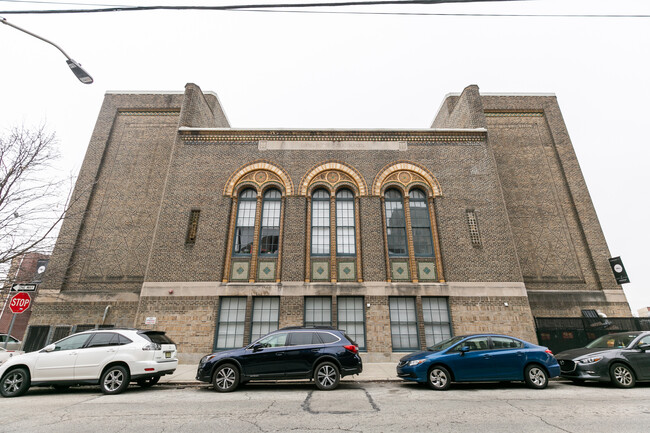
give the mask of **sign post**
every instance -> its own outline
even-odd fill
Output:
[[[17,315],[22,313],[29,308],[31,303],[31,299],[30,295],[26,292],[20,292],[11,299],[9,306],[13,314],[12,318],[5,342],[3,347],[6,349],[14,324]]]

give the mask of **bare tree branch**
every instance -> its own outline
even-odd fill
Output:
[[[44,126],[33,129],[22,127],[15,127],[0,136],[0,267],[5,267],[16,257],[30,251],[51,252],[59,226],[67,212],[73,182],[69,175],[61,177],[55,166],[59,157],[58,144],[54,133],[47,132]]]

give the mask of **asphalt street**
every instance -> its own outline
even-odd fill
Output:
[[[79,387],[63,392],[48,388],[32,388],[25,396],[1,400],[3,420],[0,426],[1,432],[158,432],[171,431],[262,432],[285,431],[334,432],[479,432],[647,432],[650,424],[650,384],[640,384],[634,389],[625,390],[614,388],[607,384],[574,385],[567,382],[552,381],[546,390],[532,390],[519,383],[489,384],[455,384],[449,391],[437,392],[416,384],[397,382],[366,382],[346,381],[336,390],[327,392],[319,391],[310,383],[248,384],[231,393],[217,393],[208,386],[192,384],[160,385],[145,390],[133,385],[123,395],[103,396],[96,387]]]

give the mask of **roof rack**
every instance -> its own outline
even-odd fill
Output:
[[[337,328],[327,325],[316,325],[312,326],[293,326],[285,327],[278,330],[287,330],[306,329],[319,329],[336,330]]]

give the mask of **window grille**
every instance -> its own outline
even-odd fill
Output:
[[[418,189],[414,189],[409,193],[410,203],[411,226],[412,230],[414,251],[416,256],[422,256],[429,257],[433,256],[433,246],[430,221],[426,195]]]
[[[235,231],[234,254],[250,254],[253,245],[255,221],[256,207],[256,192],[250,188],[241,193],[239,199],[237,217]]]
[[[278,329],[279,325],[279,298],[275,297],[257,297],[253,299],[253,307],[251,325],[251,343],[270,332]]]
[[[355,241],[355,222],[354,197],[351,191],[342,188],[336,195],[336,218],[337,240],[337,254],[342,255],[354,255],[356,250]]]
[[[55,326],[54,331],[52,335],[52,342],[55,342],[70,335],[71,331],[71,326]]]
[[[401,193],[396,190],[387,190],[385,196],[385,206],[387,234],[388,247],[389,255],[394,256],[402,256],[407,255],[406,238],[406,224],[402,197]]]
[[[215,347],[218,350],[238,348],[243,346],[244,333],[246,309],[246,297],[221,297],[219,317],[217,327],[217,335]]]
[[[422,303],[425,335],[426,347],[431,346],[443,340],[451,337],[451,326],[447,298],[439,297],[422,297]]]
[[[331,297],[305,297],[305,307],[304,326],[331,326],[332,322],[331,309]]]
[[[481,239],[478,224],[476,213],[474,210],[467,210],[466,214],[470,237],[471,242],[473,246],[480,247],[481,245]]]
[[[337,301],[338,313],[338,318],[337,325],[338,329],[343,330],[349,337],[353,339],[360,349],[365,350],[365,326],[364,297],[339,297]]]
[[[188,228],[186,236],[186,244],[194,244],[196,240],[196,236],[197,234],[200,210],[191,210],[190,215]]]
[[[415,350],[419,349],[417,329],[417,320],[415,304],[415,298],[409,297],[391,297],[389,300],[390,318],[392,343],[392,349],[398,351]]]
[[[272,189],[264,193],[262,209],[262,221],[260,233],[260,249],[259,253],[262,255],[275,255],[278,253],[279,243],[280,223],[281,201],[281,195],[278,190]]]
[[[312,199],[312,225],[311,229],[312,233],[311,252],[312,255],[330,255],[330,200],[329,193],[322,188],[314,192]]]

